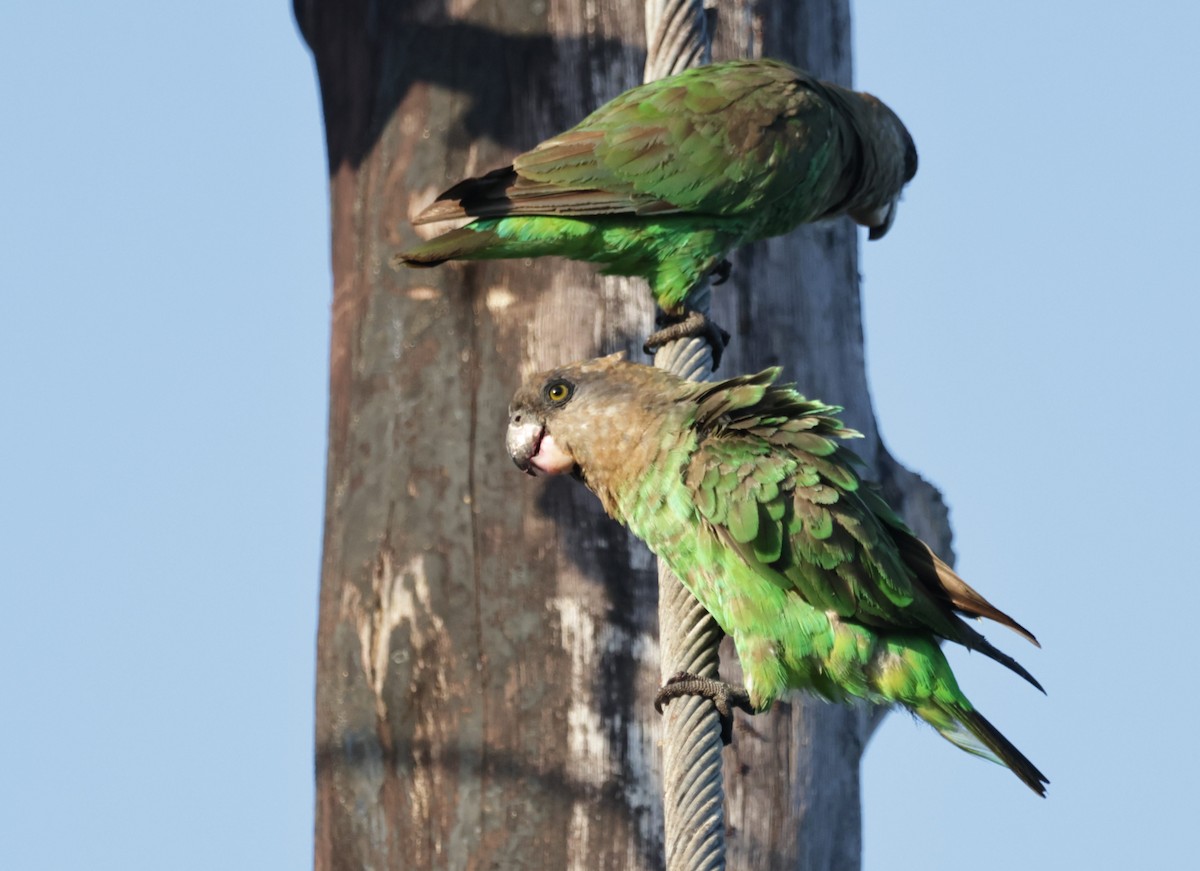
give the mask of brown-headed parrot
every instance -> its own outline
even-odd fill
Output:
[[[987,617],[1036,642],[1030,632],[975,591],[910,530],[856,470],[857,459],[840,441],[857,435],[837,419],[840,408],[805,398],[791,386],[775,386],[778,368],[715,383],[688,382],[660,369],[625,362],[616,355],[536,374],[517,392],[510,408],[506,447],[518,466],[527,472],[574,473],[598,496],[608,514],[624,524],[670,567],[734,642],[745,677],[745,691],[733,691],[734,704],[760,711],[789,689],[804,689],[835,701],[860,698],[876,703],[903,705],[959,747],[1007,766],[1035,792],[1044,795],[1047,778],[977,711],[959,687],[938,643],[950,640],[992,658],[1041,688],[1023,667],[984,638],[964,617]],[[698,691],[719,702],[725,685],[687,675],[673,695]]]
[[[553,255],[603,264],[605,274],[646,277],[656,303],[674,326],[651,336],[650,347],[682,335],[706,334],[718,355],[724,343],[713,324],[688,308],[689,293],[712,272],[727,274],[726,254],[737,245],[786,233],[800,224],[845,214],[868,228],[871,240],[884,236],[892,224],[901,190],[917,171],[914,141],[896,114],[874,96],[831,84],[777,60],[738,60],[695,68],[635,87],[601,107],[571,129],[516,157],[511,165],[455,184],[414,219],[417,224],[471,217],[477,220],[396,255],[394,264],[432,266],[455,259],[523,258]]]

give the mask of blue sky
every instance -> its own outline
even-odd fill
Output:
[[[0,141],[5,282],[0,298],[0,391],[8,411],[0,428],[0,596],[0,766],[0,868],[303,868],[311,861],[312,668],[322,511],[330,273],[323,136],[313,68],[284,3],[168,4],[119,0],[102,5],[53,1],[0,8]],[[957,657],[961,680],[978,706],[1051,777],[1050,798],[1038,801],[1005,771],[968,758],[901,714],[888,719],[864,759],[867,868],[973,869],[1150,866],[1181,862],[1195,807],[1193,652],[1187,620],[1200,606],[1194,567],[1184,558],[1195,520],[1197,393],[1195,242],[1200,185],[1196,158],[1199,13],[1189,4],[1042,3],[948,4],[862,0],[854,5],[857,84],[887,99],[914,131],[922,163],[891,235],[863,249],[867,354],[877,415],[891,451],[941,486],[951,507],[961,572],[1040,635],[1042,652],[994,632],[1049,688],[1045,698],[982,657]]]
[[[957,657],[960,680],[980,709],[1049,775],[1049,799],[1035,801],[1005,774],[960,759],[902,716],[890,717],[865,756],[866,868],[917,866],[906,854],[920,850],[923,868],[953,868],[969,855],[972,868],[1161,867],[1181,862],[1199,768],[1193,744],[1197,704],[1188,684],[1193,661],[1188,618],[1200,603],[1195,568],[1185,553],[1195,529],[1200,463],[1188,443],[1199,427],[1195,253],[1200,177],[1193,154],[1200,127],[1190,96],[1200,81],[1194,37],[1200,30],[1198,7],[1178,2],[1133,7],[1113,3],[903,4],[866,0],[855,4],[857,82],[883,95],[908,123],[921,150],[921,166],[891,236],[863,248],[868,363],[877,415],[892,452],[941,486],[951,507],[960,570],[970,583],[1032,627],[1045,647],[1035,652],[1007,633],[990,633],[1037,675],[1050,692],[1044,698],[980,657]],[[926,788],[915,805],[907,781],[918,771]]]

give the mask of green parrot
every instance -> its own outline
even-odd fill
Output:
[[[838,440],[858,436],[835,417],[842,409],[800,396],[792,386],[773,386],[778,368],[714,383],[688,382],[660,369],[629,363],[615,355],[536,374],[517,392],[510,407],[506,448],[522,471],[576,474],[599,498],[607,513],[625,525],[667,564],[733,640],[746,678],[744,691],[688,674],[671,679],[659,700],[696,692],[717,701],[728,729],[728,703],[759,712],[788,689],[805,689],[836,702],[856,696],[879,704],[902,704],[960,748],[1002,764],[1041,796],[1048,779],[973,707],[958,685],[938,643],[946,639],[987,655],[1042,689],[1024,668],[990,643],[960,616],[991,618],[1038,644],[1031,632],[984,599],[915,536],[854,468],[859,459]]]
[[[900,119],[877,98],[827,83],[777,60],[738,60],[696,68],[633,88],[604,105],[573,128],[516,157],[512,165],[455,184],[413,220],[419,224],[469,217],[478,219],[397,255],[392,264],[424,268],[457,259],[521,258],[554,255],[604,264],[603,273],[645,277],[670,327],[651,335],[647,349],[683,335],[706,335],[719,355],[725,340],[707,319],[688,308],[689,293],[711,273],[728,276],[727,252],[741,244],[786,233],[798,225],[843,214],[870,228],[870,239],[882,238],[893,222],[899,195],[918,167],[914,143]]]

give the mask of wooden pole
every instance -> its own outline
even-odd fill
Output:
[[[297,21],[314,54],[322,92],[330,166],[333,275],[328,488],[317,655],[317,811],[315,853],[317,869],[662,868],[663,860],[659,717],[652,705],[660,681],[655,566],[646,549],[602,515],[593,496],[570,480],[520,477],[503,451],[507,403],[524,373],[624,347],[635,360],[653,319],[650,296],[638,281],[598,277],[593,267],[556,260],[494,262],[397,273],[386,265],[392,254],[420,238],[408,219],[451,182],[500,165],[641,80],[646,41],[641,0],[476,3],[295,0]],[[839,222],[735,253],[733,279],[714,293],[714,316],[735,335],[722,367],[733,373],[779,362],[808,392],[848,406],[847,422],[868,433],[862,447],[902,507],[928,502],[927,491],[889,463],[878,442],[863,371],[854,230]],[[729,866],[853,869],[859,856],[858,758],[874,721],[867,711],[795,703],[739,724],[737,743],[725,753]],[[775,55],[845,82],[850,76],[846,0],[796,3],[721,2],[715,57]],[[919,530],[933,544],[945,544],[927,525]]]

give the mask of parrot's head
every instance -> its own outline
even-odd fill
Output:
[[[863,207],[850,209],[848,213],[855,222],[868,228],[870,240],[880,239],[887,233],[894,222],[902,190],[915,176],[918,166],[917,150],[911,135],[899,117],[881,101],[868,94],[863,94],[869,110],[871,135],[866,138],[867,146],[873,152],[868,164],[875,170],[871,187],[884,196],[883,202],[877,201]]]
[[[532,476],[538,471],[553,475],[574,471],[576,462],[568,446],[560,445],[550,428],[551,423],[575,396],[578,384],[569,371],[562,369],[538,380],[541,383],[524,385],[514,398],[509,410],[509,420],[506,438],[506,447],[515,464],[524,472]]]
[[[612,460],[629,451],[638,431],[636,424],[660,400],[665,402],[680,379],[652,367],[625,362],[623,353],[580,362],[532,375],[517,392],[510,404],[506,448],[517,466],[528,474],[584,473],[589,466],[608,467]]]

